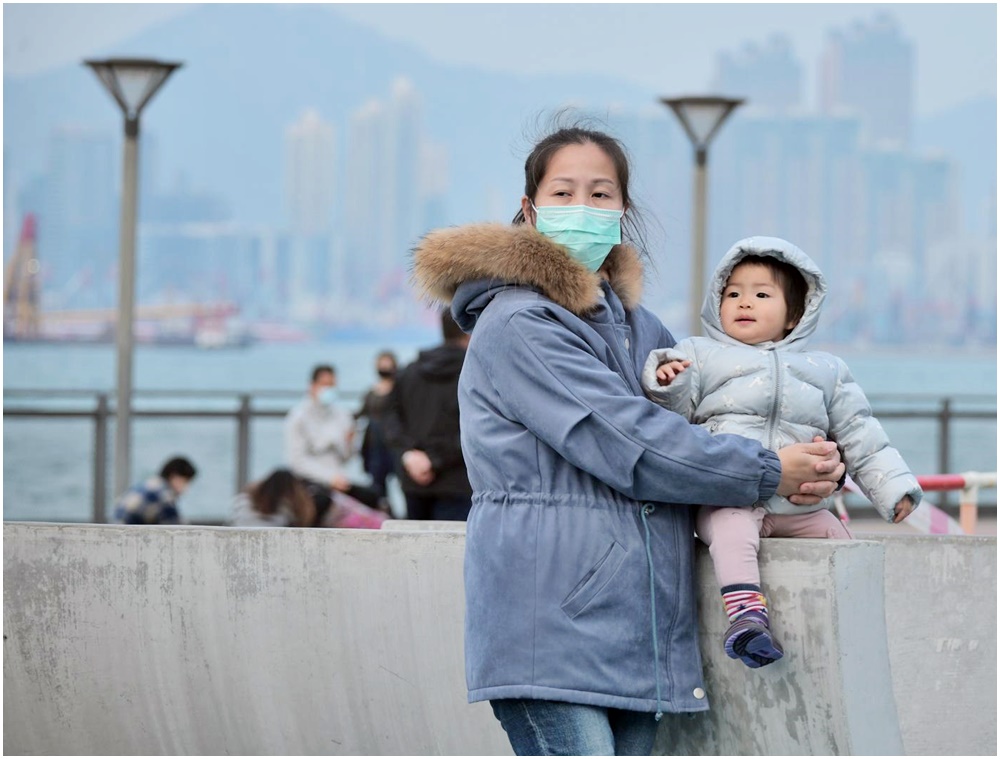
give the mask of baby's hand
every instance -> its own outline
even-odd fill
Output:
[[[691,365],[691,360],[672,360],[660,365],[656,372],[657,381],[662,386],[668,385],[687,367]]]
[[[903,521],[914,509],[914,504],[911,498],[907,495],[902,498],[896,505],[895,507],[893,523],[897,524]]]

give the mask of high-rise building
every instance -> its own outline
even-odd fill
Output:
[[[915,55],[912,43],[903,37],[895,21],[883,12],[870,24],[855,22],[848,30],[837,30],[828,34],[820,65],[819,97],[821,111],[828,116],[846,108],[855,113],[862,122],[862,141],[868,145],[891,142],[907,148],[911,141],[914,105]]]
[[[344,223],[348,261],[347,277],[350,291],[361,297],[370,290],[388,264],[390,245],[387,196],[393,192],[389,183],[392,175],[385,148],[386,116],[384,105],[373,98],[351,114],[347,134],[347,146],[345,169]]]
[[[403,77],[394,81],[388,101],[371,100],[351,114],[347,134],[347,158],[345,164],[345,227],[346,272],[352,309],[360,312],[369,304],[378,304],[373,319],[385,317],[386,309],[395,308],[402,294],[410,295],[405,280],[410,252],[420,236],[431,227],[445,223],[443,200],[448,186],[447,153],[443,145],[429,142],[424,136],[420,98],[412,83]]]
[[[786,111],[800,106],[802,99],[802,80],[801,65],[795,57],[790,41],[783,35],[773,35],[763,47],[749,42],[735,53],[723,52],[716,55],[715,66],[711,87],[713,91],[724,95],[746,98],[748,108]]]
[[[931,291],[929,268],[929,247],[959,234],[954,165],[938,157],[915,156],[897,146],[865,149],[860,140],[861,124],[857,118],[812,116],[784,117],[745,114],[731,123],[713,148],[710,188],[710,240],[721,239],[729,244],[749,235],[770,235],[786,238],[801,247],[826,273],[832,296],[822,322],[822,334],[832,339],[849,339],[873,327],[876,339],[900,339],[905,329],[916,333],[923,318],[915,305]],[[709,254],[716,261],[722,249]]]
[[[448,156],[447,148],[444,144],[427,141],[421,145],[419,174],[420,180],[419,195],[420,211],[417,229],[418,234],[443,226],[447,223],[445,199],[449,185]]]
[[[31,207],[25,206],[24,211],[36,213],[38,218],[38,253],[42,268],[42,301],[58,308],[67,307],[109,305],[111,301],[118,248],[118,201],[119,187],[115,173],[114,142],[111,134],[76,126],[63,126],[53,132],[48,169],[29,194]]]
[[[315,109],[307,109],[286,131],[286,191],[289,240],[290,296],[299,318],[308,319],[318,314],[321,304],[330,298],[330,287],[333,280],[332,270],[340,264],[332,260],[333,225],[335,205],[335,135],[333,126],[324,120]]]
[[[322,119],[314,109],[307,109],[296,122],[286,130],[286,197],[289,228],[293,235],[311,236],[330,232],[334,206],[335,138],[333,126]]]
[[[388,111],[387,146],[391,184],[390,204],[392,232],[387,260],[389,270],[405,268],[408,254],[421,230],[421,199],[422,179],[420,175],[423,138],[420,99],[412,83],[404,77],[399,77],[393,82]]]
[[[715,261],[733,242],[753,234],[786,238],[803,249],[824,270],[832,286],[849,290],[849,274],[862,270],[865,264],[864,231],[860,202],[861,174],[857,120],[802,116],[788,116],[739,114],[720,136],[711,161],[710,239],[722,240],[722,246],[713,253]],[[823,326],[831,327],[838,319],[829,310]]]

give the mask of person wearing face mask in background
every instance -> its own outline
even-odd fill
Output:
[[[361,409],[355,413],[355,419],[365,419],[367,422],[361,446],[361,453],[364,470],[371,476],[373,489],[383,498],[387,496],[386,479],[394,470],[393,456],[386,443],[383,427],[383,419],[390,394],[394,386],[398,367],[395,354],[390,351],[381,351],[376,358],[376,371],[379,378],[365,395]]]
[[[336,373],[334,366],[324,364],[313,367],[308,395],[286,415],[284,435],[286,462],[294,474],[304,482],[316,505],[316,522],[321,523],[331,503],[331,497],[340,492],[370,507],[387,511],[387,506],[374,489],[353,483],[347,476],[347,466],[352,456],[355,425],[352,414],[337,404]]]
[[[695,712],[708,709],[698,646],[693,570],[694,526],[692,505],[707,502],[741,507],[780,493],[795,503],[811,504],[832,493],[844,471],[835,443],[801,443],[773,452],[740,435],[714,436],[645,398],[639,377],[649,351],[676,343],[657,317],[639,304],[643,274],[642,237],[629,191],[629,162],[619,141],[601,132],[574,126],[555,130],[536,145],[524,164],[525,192],[513,225],[479,224],[435,230],[415,249],[413,278],[417,288],[434,301],[449,304],[457,324],[471,336],[458,387],[461,443],[474,496],[465,534],[465,661],[469,702],[489,700],[517,755],[650,754],[661,712]]]

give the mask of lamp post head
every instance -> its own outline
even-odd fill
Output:
[[[133,129],[137,132],[140,113],[173,71],[180,67],[183,63],[136,58],[114,58],[102,60],[87,60],[83,63],[92,69],[121,108],[126,120],[126,131]]]
[[[686,96],[671,98],[661,98],[660,101],[674,112],[694,146],[696,153],[700,156],[704,156],[710,142],[728,116],[739,106],[744,103],[745,99],[717,96]]]

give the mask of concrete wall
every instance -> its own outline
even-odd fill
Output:
[[[7,754],[510,754],[510,747],[487,704],[466,704],[462,653],[462,556],[464,541],[460,525],[452,530],[410,531],[402,524],[384,531],[78,526],[4,524],[4,750]],[[936,694],[970,689],[964,716],[996,740],[995,539],[901,539],[886,542],[764,541],[762,566],[786,660],[754,672],[725,657],[719,640],[725,623],[706,553],[699,556],[706,675],[713,712],[695,717],[665,718],[656,747],[660,753],[802,754],[895,753],[937,745],[925,721],[909,730],[909,714]],[[882,561],[908,566],[923,563],[920,576],[897,590],[890,580],[887,609],[911,612],[902,598],[927,600],[928,583],[948,583],[961,610],[961,629],[961,644],[922,642],[919,624],[906,636],[887,631],[883,614]],[[991,573],[985,549],[992,545],[992,596],[980,598],[965,581],[966,548],[975,546],[979,572]],[[945,657],[896,656],[894,640],[947,653]],[[903,681],[908,698],[897,719],[889,663],[899,698]],[[935,554],[951,570],[936,573],[924,554]],[[934,680],[934,691],[909,684]]]
[[[699,552],[702,648],[713,711],[693,717],[672,717],[660,734],[656,749],[662,753],[783,754],[891,754],[952,756],[997,755],[997,566],[996,537],[861,535],[884,546],[884,567],[871,555],[824,551],[824,541],[762,540],[762,583],[770,592],[772,625],[787,654],[784,660],[757,671],[746,670],[720,653],[720,638],[727,623],[718,599],[707,549]],[[893,718],[886,692],[871,689],[871,677],[885,675],[884,647],[858,636],[865,632],[884,635],[902,749],[887,750],[888,731],[880,732],[880,724]],[[825,702],[807,700],[799,686],[818,665],[812,677],[840,677],[842,688],[830,688]],[[850,747],[824,737],[823,722],[852,719]],[[884,597],[884,628],[871,616],[877,600]],[[840,629],[839,636],[816,636],[817,617],[827,629]],[[829,577],[834,593],[826,598],[822,576]],[[839,708],[834,700],[839,692],[848,698]]]
[[[997,546],[995,537],[914,536],[901,539],[882,536],[886,550],[886,619],[893,684],[906,755],[997,755]]]

